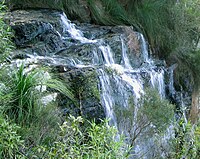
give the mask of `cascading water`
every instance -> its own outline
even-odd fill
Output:
[[[157,89],[162,99],[163,98],[165,97],[165,92],[164,75],[164,71],[162,67],[161,66],[158,70],[152,69],[150,69],[149,74],[150,74],[150,79],[152,87]],[[147,65],[151,68],[154,68],[155,66],[154,62],[153,60],[149,58],[148,49],[146,42],[143,35],[141,34],[140,33],[140,38],[142,42],[141,43],[142,48],[143,56],[145,62],[149,64]]]
[[[175,64],[173,65],[169,68],[169,77],[170,75],[169,79],[170,83],[169,81],[169,92],[172,97],[173,98],[176,92],[175,93],[174,82],[174,70],[177,66]]]
[[[150,63],[153,61],[151,60],[150,60],[148,52],[148,48],[145,40],[143,35],[141,34],[139,34],[139,38],[141,39],[141,45],[143,57],[145,62]]]
[[[107,118],[110,118],[110,124],[118,128],[119,132],[123,133],[127,136],[131,138],[133,134],[127,131],[130,130],[137,134],[138,129],[137,116],[137,112],[139,108],[138,100],[143,93],[144,95],[144,84],[145,82],[140,74],[145,72],[150,79],[149,82],[152,87],[158,90],[158,91],[163,99],[165,96],[164,71],[162,68],[156,69],[153,60],[149,58],[148,52],[147,45],[144,38],[142,34],[138,34],[138,40],[140,40],[141,46],[141,52],[145,65],[140,68],[133,68],[130,63],[128,55],[128,50],[124,40],[121,35],[121,63],[115,63],[114,55],[110,46],[105,42],[101,39],[91,40],[84,37],[82,32],[76,29],[74,25],[67,19],[65,15],[61,15],[61,19],[63,23],[64,27],[64,32],[68,32],[73,39],[78,40],[83,44],[86,43],[92,43],[96,46],[99,51],[95,50],[92,50],[94,59],[92,65],[96,67],[99,78],[100,86],[101,97],[101,101],[105,109],[106,114]],[[137,140],[134,153],[144,152],[148,151],[144,144]],[[118,116],[118,114],[122,109],[126,109],[134,112],[131,112],[133,118],[130,119],[125,117]],[[133,103],[134,107],[133,109],[130,109],[130,103]],[[148,143],[148,147],[152,141],[150,139],[146,144]],[[100,63],[102,57],[103,63],[99,67]],[[85,66],[83,62],[82,67]]]
[[[111,52],[111,48],[107,45],[107,46],[100,45],[102,46],[99,46],[99,48],[101,51],[103,55],[105,63],[106,64],[109,66],[115,63],[114,62],[113,56]]]
[[[154,139],[150,138],[144,142],[143,136],[142,129],[148,129],[148,127],[153,127],[154,125],[147,123],[138,120],[139,111],[142,106],[141,102],[141,98],[145,93],[145,87],[152,87],[157,90],[162,98],[165,98],[165,92],[164,75],[165,71],[163,67],[157,67],[154,62],[154,60],[149,57],[148,46],[142,34],[134,32],[134,37],[131,42],[137,41],[133,46],[135,46],[138,42],[138,50],[131,51],[130,46],[128,46],[127,38],[125,34],[119,33],[116,35],[112,35],[117,42],[118,46],[109,44],[110,36],[106,36],[107,39],[102,38],[101,34],[97,39],[89,39],[84,36],[84,31],[78,30],[75,25],[68,20],[65,14],[59,14],[60,21],[59,23],[62,27],[59,36],[60,41],[64,43],[59,51],[50,57],[38,56],[30,56],[30,59],[35,60],[41,60],[45,59],[56,65],[64,65],[64,70],[66,65],[76,66],[74,68],[85,68],[90,67],[95,68],[98,76],[99,84],[99,90],[101,97],[101,103],[105,110],[106,117],[110,119],[109,124],[115,126],[118,130],[118,131],[126,136],[126,142],[133,145],[133,153],[135,158],[148,158],[154,143]],[[96,37],[92,35],[88,37]],[[115,46],[119,50],[114,49]],[[89,50],[84,51],[85,48]],[[69,51],[66,49],[72,49]],[[138,58],[140,62],[137,62]],[[138,64],[134,64],[135,61]]]
[[[126,69],[132,69],[132,67],[128,59],[127,54],[127,48],[122,37],[121,37],[122,51],[122,58],[123,56],[122,60],[123,64]]]
[[[112,90],[109,77],[105,72],[103,69],[99,69],[98,72],[99,77],[101,85],[101,93],[102,91],[101,96],[102,102],[106,110],[106,117],[110,119],[109,123],[114,126],[117,127],[117,123],[113,108],[113,102],[114,102],[112,97],[111,94],[112,94],[111,92]]]
[[[177,100],[175,98],[177,97],[175,96],[177,93],[174,87],[174,71],[177,66],[175,63],[174,66],[173,64],[170,68],[169,66],[169,82],[170,80],[169,85],[169,94],[173,100]],[[184,121],[187,125],[188,120],[187,122],[186,112],[186,108],[183,98],[183,89],[181,85],[180,88],[181,86],[180,95],[180,100],[179,102],[180,112],[178,112],[182,114],[178,117],[179,119],[181,115],[182,116],[184,120]],[[178,113],[177,115],[179,115]]]
[[[67,18],[65,14],[63,14],[65,13],[61,14],[61,19],[63,23],[63,33],[67,33],[66,32],[70,34],[71,37],[77,40],[78,40],[83,43],[93,43],[97,41],[93,40],[90,40],[84,37],[82,32],[81,31],[76,29],[75,26],[75,24],[71,23]]]
[[[153,70],[150,72],[151,82],[151,86],[152,84],[153,88],[157,88],[161,97],[161,98],[165,98],[165,91],[164,76],[164,70],[162,69],[158,70],[157,72]]]

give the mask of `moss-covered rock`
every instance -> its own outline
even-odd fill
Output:
[[[85,67],[81,68],[65,66],[59,65],[60,66],[56,66],[56,71],[58,71],[60,76],[70,87],[76,99],[77,103],[76,105],[72,104],[67,98],[65,100],[63,96],[61,96],[61,105],[66,114],[67,113],[75,115],[75,116],[80,115],[85,118],[91,120],[96,120],[98,123],[101,119],[105,118],[105,114],[104,109],[100,102],[100,94],[98,86],[98,77],[94,68],[90,67]]]

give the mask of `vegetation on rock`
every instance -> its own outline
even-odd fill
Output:
[[[124,145],[122,137],[117,141],[116,129],[107,125],[107,121],[103,122],[99,125],[94,122],[84,122],[80,116],[76,118],[71,116],[62,124],[59,114],[60,113],[56,102],[51,102],[46,105],[42,103],[42,96],[51,89],[66,95],[69,99],[74,100],[74,96],[78,96],[80,107],[82,98],[86,90],[91,91],[99,99],[99,93],[95,81],[88,80],[83,82],[90,82],[95,84],[83,91],[82,83],[72,94],[61,81],[56,79],[44,79],[44,72],[36,70],[26,73],[23,64],[21,67],[17,70],[10,71],[1,66],[0,87],[0,130],[1,134],[0,141],[0,158],[101,158],[128,158],[130,149]],[[166,60],[169,65],[175,63],[179,64],[176,70],[176,84],[181,86],[184,89],[188,89],[183,78],[187,77],[192,85],[194,91],[199,90],[200,56],[199,46],[200,32],[200,0],[194,0],[173,1],[161,0],[145,0],[141,1],[133,0],[122,1],[112,0],[100,0],[96,1],[90,0],[84,1],[64,0],[60,1],[54,0],[49,1],[21,0],[22,1],[10,0],[9,5],[10,9],[27,8],[49,8],[65,10],[68,15],[75,19],[77,18],[98,24],[109,25],[132,25],[137,31],[141,31],[147,38],[154,55]],[[146,129],[146,125],[152,125],[152,131],[159,133],[170,124],[173,114],[173,106],[168,102],[162,100],[151,90],[151,96],[144,95],[141,105],[143,105],[140,110],[137,117],[141,121],[141,132]],[[180,119],[175,128],[175,136],[171,146],[172,150],[168,155],[168,158],[197,158],[200,154],[200,129],[198,124],[192,125]],[[2,3],[0,7],[0,60],[5,62],[7,55],[10,54],[14,46],[11,39],[13,35],[10,29],[3,20],[3,16],[5,12],[5,7]],[[138,134],[132,137],[131,146],[138,135]],[[43,86],[48,87],[45,93],[41,91]],[[81,11],[76,8],[81,4]],[[121,112],[130,115],[129,112]]]
[[[103,158],[128,158],[129,147],[123,150],[124,143],[121,137],[119,141],[115,140],[117,133],[116,128],[108,126],[107,121],[103,122],[99,125],[94,122],[87,121],[87,126],[83,126],[83,119],[80,117],[76,118],[71,115],[63,124],[61,121],[61,113],[56,101],[44,102],[44,97],[53,91],[64,94],[69,99],[73,102],[76,103],[74,95],[66,86],[62,81],[49,74],[45,68],[39,67],[29,70],[27,66],[23,63],[17,68],[14,64],[10,64],[5,61],[0,68],[1,75],[0,76],[0,131],[1,135],[0,140],[0,158],[50,158],[91,158],[100,156]],[[11,41],[12,35],[9,28],[1,17],[0,24],[2,24],[0,32],[5,39],[1,39],[0,47],[4,49],[1,55],[7,57],[7,55],[14,47]],[[99,97],[96,86],[95,85],[90,87],[93,95]]]

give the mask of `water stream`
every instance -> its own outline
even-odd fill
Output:
[[[136,39],[138,40],[140,57],[136,57],[143,63],[141,65],[133,66],[132,57],[132,53],[123,34],[118,37],[119,43],[118,47],[121,52],[116,53],[113,48],[109,43],[109,42],[102,38],[98,39],[89,39],[84,36],[84,32],[77,29],[75,24],[71,23],[68,19],[65,14],[60,14],[60,22],[63,28],[61,38],[67,41],[71,39],[76,42],[75,47],[90,46],[92,56],[92,60],[90,62],[82,60],[77,56],[70,56],[64,57],[55,55],[50,57],[38,56],[29,55],[28,60],[36,61],[45,59],[56,65],[57,64],[70,65],[78,68],[91,67],[95,68],[98,75],[100,96],[101,96],[101,103],[104,107],[106,116],[109,120],[109,124],[116,127],[119,133],[123,134],[127,137],[126,140],[127,143],[133,145],[133,150],[134,158],[142,158],[146,159],[153,158],[152,152],[156,147],[154,144],[154,138],[151,138],[144,140],[141,131],[142,131],[141,127],[153,127],[154,125],[149,125],[138,120],[138,112],[141,106],[141,98],[145,93],[145,89],[149,87],[153,88],[159,92],[161,98],[165,98],[166,95],[165,90],[165,84],[164,80],[165,74],[165,68],[156,66],[155,62],[150,56],[148,50],[148,46],[142,34],[135,32]],[[171,69],[169,90],[173,97],[174,92],[173,81],[173,67]],[[170,137],[167,135],[162,139],[164,140]],[[170,129],[166,130],[170,132]]]
[[[155,65],[153,60],[149,56],[148,50],[148,46],[142,34],[137,33],[140,44],[140,48],[143,60],[145,65],[137,68],[133,68],[129,60],[128,49],[123,38],[121,36],[121,62],[116,64],[114,54],[111,47],[102,39],[87,39],[81,31],[76,29],[75,25],[70,22],[64,14],[61,17],[64,29],[64,32],[68,32],[73,39],[79,40],[83,44],[87,43],[91,43],[96,46],[98,50],[93,50],[93,63],[90,64],[96,67],[99,78],[101,97],[101,102],[105,109],[106,117],[110,119],[110,125],[114,126],[122,133],[131,138],[135,134],[128,132],[131,131],[137,134],[138,128],[139,123],[137,123],[137,112],[139,108],[138,100],[145,92],[144,85],[147,85],[156,89],[157,89],[161,97],[161,98],[165,98],[164,70],[162,67],[158,68]],[[144,154],[149,150],[147,150],[152,144],[152,140],[150,139],[146,142],[140,142],[138,137],[138,139],[135,143],[135,148],[134,152],[139,154],[140,153]],[[122,113],[123,109],[128,111],[131,115],[131,116],[126,117],[126,115]],[[146,74],[148,81],[145,81],[141,74]],[[82,61],[81,67],[89,64],[85,64]],[[103,64],[100,63],[103,56]],[[76,67],[77,65],[75,62],[74,64]],[[129,105],[132,103],[132,106]]]

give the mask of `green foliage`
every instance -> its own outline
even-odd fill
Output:
[[[188,79],[192,85],[198,89],[200,84],[200,75],[199,77],[200,71],[200,50],[195,50],[193,51],[188,49],[184,51],[186,52],[181,52],[177,53],[174,57],[176,58],[179,65],[179,66],[176,71],[177,72],[175,78],[177,79],[176,83],[180,85],[184,88],[186,87],[185,91],[186,90],[188,89],[185,85],[184,79]]]
[[[18,131],[24,141],[25,147],[26,147],[24,151],[26,151],[30,148],[40,144],[44,144],[48,145],[52,142],[55,141],[61,120],[59,116],[60,113],[57,106],[56,102],[46,103],[45,106],[42,102],[42,98],[51,93],[46,87],[58,92],[62,93],[66,96],[73,101],[73,95],[61,81],[57,79],[52,79],[50,75],[45,70],[41,68],[30,71],[32,72],[28,72],[22,64],[18,70],[8,70],[10,67],[1,68],[0,84],[0,112],[7,115],[9,119],[21,126],[21,127]]]
[[[2,1],[0,3],[0,40],[1,38],[0,43],[0,61],[6,60],[5,59],[12,50],[14,47],[14,45],[12,41],[11,40],[11,39],[13,36],[12,32],[9,26],[5,23],[3,18],[6,11],[6,7]]]
[[[117,25],[125,23],[126,25],[128,22],[128,20],[126,12],[122,6],[115,0],[104,0],[96,2],[97,1],[92,0],[88,0],[88,5],[92,14],[92,17],[95,22],[102,24],[113,25]]]
[[[172,150],[169,156],[169,158],[176,159],[184,158],[189,159],[197,159],[200,155],[200,129],[199,125],[193,125],[189,123],[185,123],[183,119],[182,118],[176,126],[175,124],[175,131],[176,135],[174,139],[172,140],[172,144],[171,146]]]
[[[23,145],[23,139],[22,141],[21,136],[18,135],[17,132],[20,128],[15,124],[9,122],[0,115],[0,149],[0,158],[22,158],[22,157],[19,150]]]
[[[126,131],[126,133],[129,137],[129,139],[127,139],[128,142],[133,148],[136,140],[138,139],[146,141],[150,138],[154,138],[152,137],[154,136],[156,140],[156,134],[160,136],[161,137],[166,131],[169,126],[173,123],[174,111],[174,105],[170,104],[167,100],[161,98],[158,93],[157,90],[151,89],[146,89],[145,93],[141,98],[135,106],[135,103],[134,98],[130,98],[129,103],[129,108],[121,108],[117,107],[115,111],[117,116],[120,117],[117,122],[120,128],[121,129]],[[159,137],[158,140],[160,139]],[[159,146],[161,145],[156,145]]]
[[[146,120],[150,122],[155,126],[156,131],[161,132],[167,128],[172,122],[172,121],[174,114],[174,105],[170,104],[168,100],[163,99],[162,100],[158,93],[158,92],[152,89],[147,89],[145,94],[143,96],[141,102],[142,103],[139,112],[139,118],[143,118],[145,115]]]
[[[25,142],[25,144],[27,148],[26,150],[27,150],[31,147],[35,147],[35,146],[43,144],[44,145],[51,145],[51,143],[55,141],[59,128],[59,124],[61,123],[60,114],[56,105],[54,104],[56,103],[51,103],[53,104],[49,104],[44,107],[42,107],[38,110],[37,110],[36,114],[32,120],[34,121],[28,125],[23,126],[18,132],[22,137]]]
[[[129,8],[129,11],[132,16],[132,17],[140,27],[142,32],[146,37],[147,38],[151,48],[154,52],[155,53],[154,49],[156,49],[156,53],[158,53],[159,49],[161,49],[161,48],[166,50],[167,45],[167,49],[172,47],[170,43],[172,39],[170,39],[173,34],[170,29],[168,25],[169,19],[168,10],[171,6],[170,2],[166,0],[153,0],[155,1],[149,0],[145,0],[137,3],[131,10]],[[162,52],[162,54],[164,53],[166,52]]]
[[[195,148],[196,156],[200,156],[200,124],[199,123],[195,126],[194,131],[194,140]]]
[[[75,158],[80,159],[85,158],[89,159],[96,158],[102,159],[107,158],[128,158],[128,152],[129,148],[124,149],[123,141],[120,137],[119,141],[115,141],[116,139],[117,132],[115,128],[108,126],[107,121],[102,122],[100,125],[95,124],[95,122],[90,123],[86,129],[80,126],[85,121],[80,117],[76,117],[70,116],[66,122],[60,127],[60,131],[59,136],[57,141],[53,143],[52,147],[38,147],[36,150],[36,154],[39,155],[38,157],[53,159],[68,158]]]
[[[172,35],[171,41],[173,44],[173,49],[172,47],[170,51],[168,51],[168,61],[170,61],[173,63],[177,62],[178,66],[176,72],[176,81],[181,82],[177,84],[181,84],[184,88],[185,86],[183,80],[183,79],[187,79],[191,81],[191,83],[195,84],[195,87],[198,87],[200,81],[198,76],[199,72],[199,68],[198,67],[200,63],[199,58],[199,51],[197,47],[199,42],[200,32],[199,23],[200,25],[200,1],[198,0],[183,0],[175,5],[170,9],[170,13],[174,16],[169,17],[174,20],[174,23],[171,22],[173,37]]]
[[[35,113],[36,108],[35,99],[36,99],[38,94],[35,94],[33,90],[39,83],[38,84],[39,79],[37,73],[33,71],[29,75],[25,75],[23,71],[24,69],[23,65],[22,65],[17,72],[12,73],[11,77],[9,82],[5,84],[6,88],[1,92],[4,94],[9,94],[9,98],[5,100],[8,100],[6,101],[1,100],[4,104],[3,107],[4,112],[10,117],[14,119],[17,123],[21,123],[24,124],[29,122],[33,117]]]
[[[5,72],[1,74],[1,81],[4,86],[0,91],[1,92],[0,101],[2,111],[7,114],[10,118],[15,120],[18,123],[22,125],[26,125],[31,123],[32,122],[33,122],[38,110],[42,109],[41,108],[42,103],[41,102],[41,98],[46,94],[41,90],[47,86],[56,90],[66,95],[71,99],[73,100],[73,95],[61,81],[55,79],[51,79],[50,75],[49,74],[49,78],[41,68],[39,69],[41,70],[36,69],[31,71],[32,72],[25,73],[25,69],[23,65],[21,65],[18,71],[14,70],[12,72],[8,73],[8,72],[9,71],[3,70]]]

